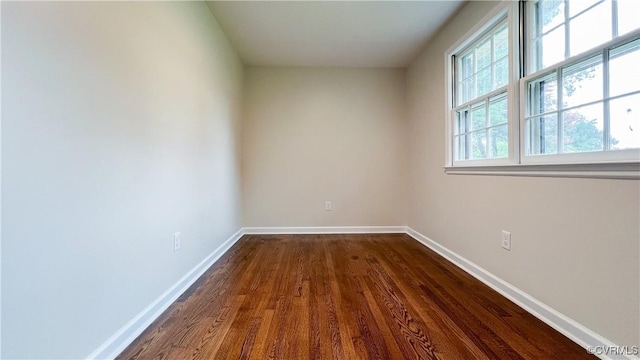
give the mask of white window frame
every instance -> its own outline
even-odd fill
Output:
[[[525,138],[527,134],[525,128],[526,124],[527,86],[528,82],[547,74],[556,72],[561,78],[561,68],[572,65],[594,56],[600,55],[619,45],[623,44],[640,36],[640,30],[638,30],[612,40],[599,47],[575,56],[568,58],[563,61],[526,76],[522,78],[520,82],[521,106],[520,118],[523,120],[520,123],[521,144],[523,144],[521,151],[522,153],[521,164],[568,164],[632,162],[636,162],[640,161],[640,149],[607,150],[588,152],[530,155],[528,156],[525,148],[527,143]],[[602,103],[606,109],[605,103],[611,99],[619,98],[620,96],[612,98],[605,94],[602,98],[587,104],[592,104]],[[605,76],[603,87],[607,88],[608,77],[606,73],[608,59],[605,55],[603,62]],[[607,109],[604,114],[605,132],[605,137],[608,137],[607,128],[609,121]],[[562,83],[558,80],[558,92],[562,91]],[[558,117],[558,126],[561,127],[561,119]]]
[[[527,155],[526,126],[527,97],[528,93],[527,83],[546,74],[555,72],[561,77],[561,69],[597,55],[603,55],[603,63],[604,78],[603,89],[607,88],[608,75],[606,73],[608,66],[607,52],[617,46],[640,36],[640,29],[618,36],[617,11],[617,3],[612,0],[612,35],[613,39],[590,50],[568,57],[570,46],[570,29],[569,22],[602,3],[597,2],[584,9],[579,13],[570,17],[566,7],[565,7],[563,23],[565,27],[565,60],[533,72],[527,70],[528,75],[520,79],[520,131],[521,155],[520,163],[525,164],[571,164],[640,162],[640,149],[611,150],[607,149],[599,151],[587,152],[531,155]],[[604,111],[605,135],[604,143],[608,142],[609,113],[605,105],[609,99],[606,89],[602,98],[592,103],[603,103]],[[528,39],[524,41],[527,55],[525,60],[528,65],[526,69],[533,69],[533,59],[535,42]],[[533,7],[538,1],[525,2],[527,19],[527,23],[534,24],[535,18]],[[562,83],[558,80],[558,92],[562,92]],[[560,128],[562,119],[558,118],[558,127]],[[557,145],[562,146],[560,137]]]
[[[445,161],[444,170],[448,174],[498,175],[519,176],[572,177],[623,179],[640,179],[640,149],[621,150],[597,152],[565,154],[525,156],[525,110],[526,82],[545,72],[553,71],[552,68],[565,66],[571,63],[602,51],[601,47],[578,55],[524,77],[521,76],[524,63],[530,61],[524,57],[525,46],[532,46],[524,38],[524,16],[531,16],[530,12],[520,10],[529,4],[516,1],[500,3],[474,27],[464,35],[461,39],[445,52],[446,111],[445,116]],[[502,159],[468,160],[455,161],[454,156],[455,137],[454,120],[454,99],[453,55],[458,54],[472,43],[479,39],[506,15],[509,26],[509,65],[510,73],[508,87],[508,97],[509,157]],[[609,47],[636,36],[636,30],[602,46]],[[605,153],[615,153],[613,157]],[[521,40],[525,43],[520,47]]]
[[[445,128],[446,132],[446,167],[473,167],[515,164],[519,156],[519,142],[517,117],[518,111],[518,93],[519,66],[518,57],[512,56],[513,52],[519,52],[518,19],[518,2],[504,2],[499,4],[472,29],[463,36],[461,40],[445,52],[446,75],[446,124]],[[454,125],[455,117],[455,104],[456,80],[453,75],[455,67],[454,56],[461,53],[473,43],[483,38],[489,30],[506,20],[508,27],[509,54],[508,61],[509,74],[507,83],[505,86],[478,97],[474,100],[479,101],[484,98],[490,98],[503,92],[506,87],[507,95],[507,111],[510,115],[507,122],[508,130],[508,156],[504,158],[493,158],[470,160],[455,160],[455,129]]]

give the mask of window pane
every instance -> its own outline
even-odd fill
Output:
[[[564,138],[563,152],[568,153],[594,151],[599,151],[603,150],[603,108],[601,103],[592,105],[571,110],[563,113],[563,140]]]
[[[622,35],[636,29],[640,28],[640,21],[638,21],[638,17],[640,12],[640,2],[637,0],[617,0],[618,12],[618,34]]]
[[[640,71],[637,69],[640,64],[640,39],[623,45],[615,49],[611,49],[609,67],[610,79],[610,96],[615,96],[624,94],[635,91],[640,90]]]
[[[483,131],[479,131],[471,133],[472,150],[471,157],[473,159],[487,159],[486,152],[486,130],[481,130]]]
[[[492,87],[491,68],[489,67],[477,73],[477,96],[483,95],[493,90]]]
[[[564,24],[541,38],[541,47],[538,61],[536,62],[538,65],[537,70],[541,69],[559,62],[565,59],[565,35]]]
[[[462,83],[460,91],[461,92],[460,96],[461,100],[458,104],[461,104],[475,98],[475,88],[474,81],[473,77],[471,78],[466,80]]]
[[[489,121],[490,126],[502,124],[507,122],[507,99],[506,93],[499,96],[495,97],[490,100],[489,111],[490,120]]]
[[[527,128],[529,136],[529,144],[528,155],[555,154],[558,152],[558,143],[557,139],[558,131],[556,114],[546,116],[536,117],[528,120]]]
[[[600,0],[572,0],[570,1],[569,2],[569,16],[572,17],[579,13],[583,11]]]
[[[460,135],[462,136],[457,136],[455,137],[456,155],[456,160],[464,160],[468,158],[466,150],[467,139],[469,138],[469,135]]]
[[[563,97],[564,107],[568,107],[577,106],[589,102],[603,99],[603,80],[601,56],[593,57],[564,69],[562,78],[563,86]]]
[[[483,102],[482,104],[474,106],[472,109],[471,115],[472,121],[471,130],[476,130],[486,128],[486,108]]]
[[[536,4],[537,10],[538,21],[540,22],[541,33],[545,33],[563,22],[564,22],[564,1],[560,0],[555,0],[551,1],[540,1]]]
[[[489,157],[494,158],[506,158],[508,155],[508,129],[506,124],[491,129],[489,130],[490,144],[490,152]]]
[[[494,61],[502,58],[507,56],[508,54],[509,43],[508,42],[508,28],[506,24],[494,35]]]
[[[491,39],[489,38],[482,43],[476,47],[476,60],[477,58],[476,70],[480,70],[490,65],[491,63]]]
[[[613,100],[610,103],[610,149],[619,149],[640,148],[640,94],[629,96]]]
[[[544,113],[557,110],[557,87],[556,72],[541,78],[533,81],[529,83],[529,100],[530,98],[529,113],[531,115]]]
[[[606,1],[589,10],[583,14],[570,21],[570,55],[572,56],[595,47],[606,42],[612,38],[612,26],[611,5],[610,1]],[[574,1],[570,1],[570,9],[574,6]],[[582,3],[580,0],[576,4]]]
[[[508,24],[504,21],[493,29],[482,39],[472,44],[459,55],[455,55],[456,88],[457,95],[455,105],[460,105],[471,102],[473,100],[507,84],[509,80],[509,60],[508,53],[509,49],[508,38]]]
[[[461,79],[465,79],[473,75],[474,71],[474,59],[473,52],[470,52],[470,53],[462,57],[460,64],[461,68]]]
[[[508,61],[509,59],[505,57],[497,62],[494,66],[495,66],[494,73],[495,79],[493,89],[497,89],[507,84],[508,82]]]

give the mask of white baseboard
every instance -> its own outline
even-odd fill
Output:
[[[579,345],[585,348],[612,349],[619,346],[536,299],[528,294],[463,257],[409,227],[406,233],[419,242],[445,258],[463,270],[501,294]],[[609,356],[605,354],[596,354],[602,359],[639,359],[634,355],[625,356]]]
[[[333,227],[247,227],[243,228],[244,234],[343,234],[366,233],[406,233],[407,229],[406,226],[335,226]]]
[[[584,348],[597,347],[601,349],[620,348],[612,342],[548,306],[521,290],[496,276],[470,261],[409,227],[401,226],[346,226],[344,227],[246,227],[239,230],[158,298],[124,326],[87,357],[87,359],[113,359],[129,345],[185,291],[234,244],[245,234],[320,234],[375,233],[405,233],[501,294]],[[596,354],[602,359],[626,359],[639,360],[637,356],[609,356],[605,354]]]
[[[129,345],[155,320],[209,268],[242,237],[243,233],[242,229],[240,229],[178,281],[119,330],[94,351],[86,357],[89,359],[114,359]]]

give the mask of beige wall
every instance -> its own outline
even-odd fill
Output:
[[[243,215],[245,226],[367,226],[408,225],[620,345],[637,345],[640,334],[640,227],[640,186],[639,181],[444,175],[444,51],[494,6],[487,2],[471,2],[433,40],[409,70],[385,69],[253,68],[245,71],[243,129],[238,128],[243,69],[206,5],[197,2],[113,3],[2,3],[2,358],[81,358],[90,353],[238,229]],[[498,245],[502,228],[513,233],[513,251],[506,252]],[[184,237],[181,251],[172,252],[172,232],[181,231]],[[243,141],[242,178],[239,167],[240,133]],[[324,212],[324,200],[333,200],[334,211]]]
[[[238,145],[242,66],[208,8],[201,2],[2,2],[2,358],[84,358],[207,256],[241,226]],[[173,253],[173,232],[183,233],[182,249]]]
[[[247,68],[245,79],[245,105],[243,119],[243,204],[244,226],[374,226],[405,225],[406,176],[405,70],[395,69]],[[333,211],[324,211],[325,200],[333,201]]]
[[[639,181],[583,179],[447,175],[443,172],[445,123],[444,116],[445,97],[444,52],[496,5],[490,2],[470,2],[444,27],[410,68],[408,76],[409,146],[409,180],[408,225],[418,231],[512,284],[548,305],[619,345],[639,345],[640,331],[640,268],[639,253],[640,186]],[[512,252],[500,249],[500,232],[504,229],[512,232]]]

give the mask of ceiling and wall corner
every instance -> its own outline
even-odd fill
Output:
[[[459,0],[443,1],[231,1],[206,1],[245,65],[252,66],[346,67],[374,67],[407,68],[437,30],[445,23],[465,1]]]

